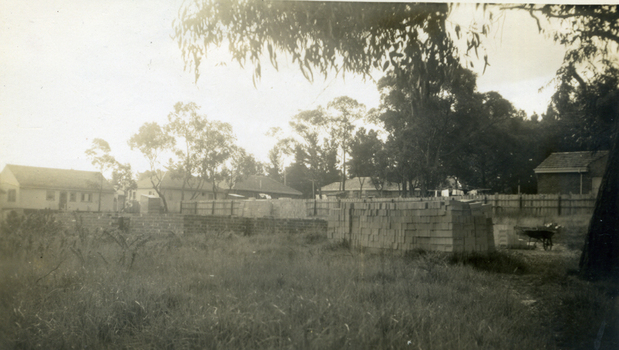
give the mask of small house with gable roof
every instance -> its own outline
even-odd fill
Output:
[[[235,182],[231,188],[227,189],[229,198],[239,197],[254,198],[258,199],[265,198],[277,199],[282,198],[301,198],[303,193],[275,180],[266,176],[254,175],[250,175]],[[224,183],[221,187],[225,188]]]
[[[553,153],[544,160],[534,171],[537,177],[538,189],[538,194],[597,194],[599,189],[608,158],[608,151],[604,151],[588,152],[559,152]]]
[[[158,194],[153,183],[149,177],[144,175],[141,179],[137,181],[137,189],[131,192],[130,199],[142,202],[147,201],[152,210],[154,207],[153,198],[159,198],[159,193],[163,196],[167,204],[168,212],[177,213],[181,211],[181,202],[192,200],[209,200],[225,198],[225,193],[223,189],[219,187],[215,189],[217,193],[214,192],[212,182],[206,181],[196,177],[191,178],[183,187],[184,179],[177,177],[173,177],[169,171],[163,177],[158,185],[160,190]],[[163,201],[159,199],[159,205],[163,208]]]
[[[76,211],[114,211],[115,191],[113,187],[103,176],[100,172],[60,169],[7,164],[0,174],[0,210],[5,211],[14,210],[21,211],[29,209],[42,209]]]
[[[328,197],[361,198],[371,197],[386,198],[398,197],[400,194],[400,189],[399,184],[395,183],[387,182],[384,183],[381,190],[377,190],[376,187],[372,181],[371,177],[355,177],[351,179],[346,179],[345,186],[345,191],[342,191],[341,182],[334,182],[328,185],[321,187],[322,194]]]

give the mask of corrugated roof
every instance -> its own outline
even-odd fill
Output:
[[[361,184],[358,177],[350,179],[346,179],[345,186],[346,191],[352,191],[361,189]],[[321,191],[340,191],[340,182],[334,182],[321,188]],[[363,189],[368,190],[375,190],[375,187],[372,182],[370,177],[364,177],[366,178],[361,178],[363,182]],[[399,191],[398,183],[385,183],[383,190],[386,191]]]
[[[252,175],[247,177],[240,181],[237,181],[233,187],[234,190],[239,191],[249,191],[259,193],[271,193],[301,196],[302,194],[301,192],[296,190],[273,179],[265,176]]]
[[[543,171],[552,171],[553,169],[566,171],[571,169],[575,171],[585,169],[594,161],[608,155],[608,151],[601,151],[593,152],[587,151],[585,152],[559,152],[553,153],[544,160],[539,166],[534,169],[536,172]]]
[[[98,172],[38,167],[8,164],[6,166],[11,172],[19,183],[21,187],[28,187],[54,189],[75,190],[84,190],[89,191],[98,190],[101,184],[103,192],[115,192],[113,186]]]

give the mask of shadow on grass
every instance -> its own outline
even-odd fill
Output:
[[[414,250],[406,253],[405,258],[412,260],[422,260],[442,265],[457,265],[470,266],[477,270],[495,273],[508,274],[515,274],[519,275],[531,273],[532,271],[530,264],[523,257],[507,253],[508,252],[498,251],[487,253],[449,253],[431,252],[423,250]]]
[[[471,266],[477,270],[495,273],[508,274],[515,274],[519,275],[526,274],[531,272],[531,267],[522,257],[499,251],[482,254],[483,253],[456,253],[452,254],[448,262],[453,265],[464,265]]]

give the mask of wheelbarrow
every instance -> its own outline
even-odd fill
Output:
[[[534,241],[534,245],[539,241],[542,245],[544,250],[551,250],[553,245],[552,238],[555,234],[559,232],[561,228],[561,226],[552,223],[539,226],[515,226],[515,230],[522,235],[529,237],[529,243]]]

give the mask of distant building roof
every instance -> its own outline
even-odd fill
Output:
[[[178,178],[170,176],[169,173],[166,173],[163,178],[161,182],[161,189],[172,189],[179,190],[183,189],[183,178]],[[199,191],[212,191],[212,182],[204,181],[200,184],[200,179],[196,177],[192,177],[189,181],[189,185],[184,186],[186,191],[196,191],[198,186],[200,186]],[[145,177],[137,182],[137,187],[141,189],[148,188],[153,188],[152,184],[149,177]]]
[[[270,193],[288,195],[301,196],[302,192],[296,190],[273,179],[266,176],[251,175],[235,183],[232,189],[236,191],[246,191],[260,193]]]
[[[350,191],[361,190],[361,182],[363,182],[363,188],[366,190],[375,190],[375,186],[372,182],[371,177],[362,177],[360,182],[358,177],[350,179],[346,179],[345,186],[346,191]],[[321,191],[325,192],[334,191],[341,191],[340,186],[341,182],[334,182],[321,188]],[[383,191],[399,191],[399,187],[397,183],[386,182]]]
[[[56,189],[98,191],[101,185],[104,192],[115,192],[113,186],[98,172],[38,167],[7,164],[5,168],[8,168],[22,187]]]
[[[588,166],[594,161],[608,155],[608,151],[603,151],[591,152],[587,151],[585,152],[559,152],[553,153],[544,160],[539,166],[534,169],[535,173],[557,173],[580,172],[588,172]]]

